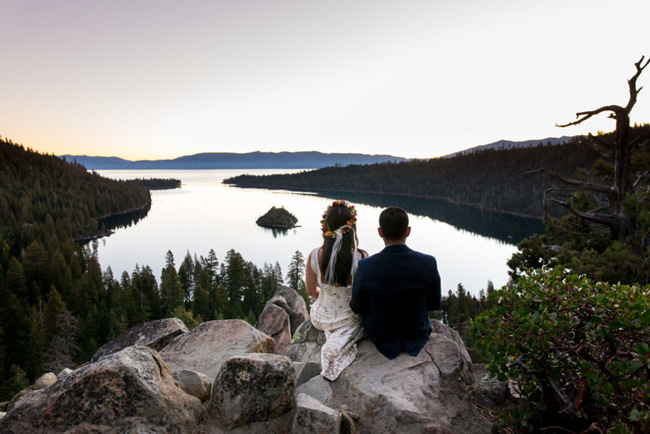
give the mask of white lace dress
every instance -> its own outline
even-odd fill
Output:
[[[351,310],[349,304],[352,292],[352,286],[339,287],[322,282],[320,268],[318,262],[318,252],[320,248],[316,248],[310,253],[311,269],[316,275],[320,292],[310,311],[311,322],[317,328],[325,332],[326,341],[321,350],[321,375],[332,381],[336,379],[344,369],[354,361],[357,353],[356,342],[362,338],[365,334],[361,318]]]

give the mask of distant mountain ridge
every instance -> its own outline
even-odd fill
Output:
[[[524,148],[528,148],[546,145],[548,144],[554,146],[566,143],[574,137],[571,136],[563,136],[559,137],[551,137],[542,139],[521,141],[500,140],[489,144],[481,145],[443,156],[442,158],[450,158],[461,155],[465,155],[486,150],[500,150]]]
[[[256,152],[247,153],[202,153],[164,160],[141,160],[133,161],[115,157],[106,157],[79,155],[66,155],[60,156],[68,161],[75,161],[90,170],[129,169],[133,170],[142,169],[252,169],[256,168],[267,169],[303,169],[319,168],[338,165],[345,166],[353,164],[372,164],[386,162],[397,162],[406,161],[406,158],[388,155],[372,155],[356,153],[324,153],[315,151],[297,152]]]

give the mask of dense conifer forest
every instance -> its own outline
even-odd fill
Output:
[[[578,168],[590,168],[599,156],[584,136],[578,136],[563,145],[504,150],[488,150],[449,158],[341,167],[332,167],[286,175],[265,175],[261,176],[243,175],[227,179],[223,182],[244,187],[280,188],[305,191],[352,191],[362,193],[397,194],[401,195],[437,199],[497,211],[539,218],[543,215],[542,200],[544,192],[552,183],[540,174],[531,172],[541,168],[547,168],[561,174],[574,174]]]
[[[152,178],[147,179],[143,178],[137,178],[130,181],[143,186],[150,190],[154,190],[175,189],[181,187],[181,181],[177,179],[169,178],[170,179]]]
[[[104,231],[106,217],[119,217],[132,210],[140,218],[150,205],[150,192],[138,183],[108,179],[51,155],[44,155],[5,139],[0,139],[0,301],[0,401],[8,400],[42,373],[75,366],[88,360],[100,346],[132,326],[150,320],[174,316],[179,317],[190,327],[202,321],[223,318],[242,318],[254,323],[265,302],[283,281],[279,264],[258,267],[247,261],[236,251],[230,250],[221,264],[211,250],[206,257],[187,254],[178,267],[171,252],[167,252],[166,264],[161,274],[145,265],[134,265],[134,272],[115,277],[110,269],[102,271],[93,244],[76,242]],[[304,264],[298,254],[290,266],[289,283],[300,289]]]

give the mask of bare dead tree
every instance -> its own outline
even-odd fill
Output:
[[[594,146],[607,158],[614,160],[613,185],[608,185],[592,180],[572,179],[545,169],[540,170],[548,177],[564,185],[560,188],[551,188],[545,192],[545,210],[549,201],[560,205],[576,216],[583,220],[604,226],[609,229],[612,239],[623,242],[636,229],[637,221],[624,211],[624,199],[628,194],[637,192],[650,176],[650,171],[632,173],[632,156],[636,150],[648,145],[650,139],[643,135],[633,138],[630,133],[630,113],[636,102],[642,87],[637,88],[637,79],[650,62],[650,58],[644,62],[645,56],[635,63],[636,73],[628,80],[629,90],[629,98],[627,106],[609,105],[593,110],[576,113],[576,121],[555,126],[563,128],[580,124],[592,117],[602,113],[609,113],[609,117],[616,121],[616,129],[610,142],[590,134],[589,138]],[[580,210],[576,205],[575,192],[588,192],[595,203],[592,209]]]

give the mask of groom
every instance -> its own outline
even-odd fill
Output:
[[[428,311],[439,309],[441,298],[440,280],[435,257],[411,250],[405,243],[411,231],[407,214],[403,209],[396,207],[389,207],[380,214],[378,231],[386,246],[382,251],[359,262],[358,269],[354,281],[350,306],[353,311],[362,315],[364,326],[370,339],[374,342],[379,352],[390,359],[396,358],[402,350],[413,356],[417,355],[427,342],[431,331],[431,325],[428,315]]]

